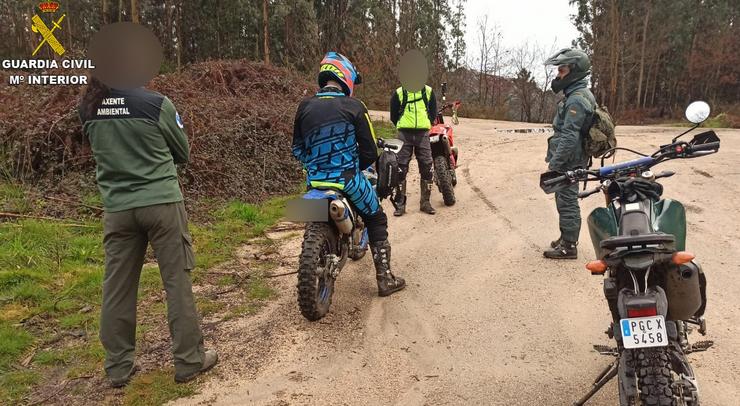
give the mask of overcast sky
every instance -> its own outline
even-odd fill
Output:
[[[478,42],[477,35],[477,20],[488,13],[489,25],[497,23],[501,30],[505,47],[515,47],[526,40],[550,47],[557,40],[555,48],[559,49],[571,46],[571,41],[577,37],[578,33],[571,21],[570,16],[576,12],[575,7],[571,7],[568,0],[468,0],[465,5],[466,23],[466,40],[468,56],[475,56]]]

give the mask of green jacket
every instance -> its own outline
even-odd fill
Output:
[[[568,86],[564,91],[566,97],[559,104],[553,122],[554,135],[548,139],[548,148],[545,161],[549,163],[549,169],[556,171],[565,171],[588,166],[588,156],[584,149],[584,143],[582,129],[585,125],[589,125],[596,105],[595,97],[588,88],[588,82],[585,78]]]
[[[113,89],[102,101],[93,115],[89,117],[81,116],[84,134],[88,135],[97,166],[96,177],[106,212],[114,212],[165,203],[179,202],[183,200],[179,185],[175,164],[189,162],[189,146],[182,122],[173,104],[167,97],[155,92],[140,88],[124,91]]]

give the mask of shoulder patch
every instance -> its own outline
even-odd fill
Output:
[[[182,129],[184,128],[184,125],[182,120],[179,114],[179,113],[176,112],[176,121],[179,128]]]

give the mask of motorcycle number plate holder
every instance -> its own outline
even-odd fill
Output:
[[[440,135],[433,135],[435,136],[430,136],[430,142],[433,143],[440,141]]]
[[[668,345],[668,338],[664,316],[658,315],[659,316],[620,319],[621,333],[624,347],[628,349],[641,348],[660,347]]]

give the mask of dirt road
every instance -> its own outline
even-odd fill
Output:
[[[435,217],[418,212],[418,175],[410,175],[410,211],[405,217],[389,219],[395,273],[406,277],[410,285],[404,292],[385,299],[377,298],[371,257],[349,265],[339,278],[330,315],[317,324],[304,321],[295,304],[295,275],[278,280],[279,298],[257,317],[233,324],[234,335],[244,344],[237,350],[216,344],[224,356],[224,364],[215,371],[200,395],[177,404],[342,405],[568,405],[587,391],[596,375],[611,359],[593,352],[592,344],[612,344],[603,332],[610,318],[603,296],[601,278],[590,276],[582,265],[595,257],[586,228],[582,230],[579,261],[544,261],[540,252],[558,232],[554,200],[538,188],[538,175],[544,168],[545,134],[504,132],[508,129],[534,127],[526,124],[463,119],[455,129],[461,152],[456,206],[444,208],[440,193],[434,192]],[[740,260],[740,223],[736,203],[740,190],[740,131],[719,130],[723,145],[720,154],[695,160],[675,161],[662,165],[679,173],[663,182],[667,195],[682,201],[688,209],[689,234],[687,244],[703,265],[709,281],[708,338],[716,342],[712,350],[690,356],[700,382],[704,405],[740,405]],[[621,145],[649,152],[670,139],[679,129],[618,127]],[[612,383],[593,399],[592,405],[615,405],[616,386]],[[294,264],[300,241],[293,237],[282,248],[290,258],[286,270]],[[584,215],[603,201],[595,196],[582,203]]]

